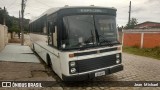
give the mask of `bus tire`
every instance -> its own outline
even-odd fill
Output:
[[[52,64],[51,59],[49,54],[48,53],[46,57],[47,61],[47,66],[52,69],[53,69],[52,66]]]
[[[32,46],[32,50],[35,51],[35,48],[33,43]]]

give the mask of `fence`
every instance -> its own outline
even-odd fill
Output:
[[[7,26],[1,25],[0,23],[0,51],[3,49],[8,42],[8,30]]]
[[[131,29],[127,30],[123,30],[123,34],[122,39],[123,46],[137,46],[143,48],[149,48],[160,47],[160,29]]]

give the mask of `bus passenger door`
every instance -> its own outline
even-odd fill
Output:
[[[60,71],[62,71],[60,70],[60,58],[59,58],[59,51],[57,49],[54,49],[54,54],[56,54],[54,55],[53,64],[55,64],[53,65],[54,70],[60,76],[61,73]],[[57,27],[56,24],[54,24],[54,31],[52,37],[53,37],[53,46],[54,48],[57,48]],[[55,56],[56,55],[56,56]]]
[[[53,37],[54,27],[51,21],[50,23],[49,21],[48,26],[48,45],[53,46]]]
[[[57,46],[57,27],[55,23],[52,24],[51,22],[48,29],[48,44],[51,46],[56,48]]]
[[[57,27],[56,23],[52,23],[49,25],[48,34],[48,45],[54,48],[50,51],[55,54],[52,54],[51,59],[53,67],[53,70],[59,75],[61,74],[60,70],[61,72],[60,68],[60,64],[59,51],[55,48],[57,48]]]

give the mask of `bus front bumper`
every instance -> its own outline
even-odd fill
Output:
[[[95,78],[95,76],[96,78],[95,73],[103,71],[105,72],[105,75],[107,75],[118,72],[123,70],[123,65],[119,64],[121,65],[119,65],[109,68],[97,71],[89,73],[79,75],[67,76],[66,76],[62,74],[63,81],[83,81],[89,79]]]

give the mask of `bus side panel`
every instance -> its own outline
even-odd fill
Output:
[[[59,51],[50,46],[48,46],[47,35],[32,34],[30,34],[31,40],[33,42],[36,53],[45,61],[46,64],[47,62],[47,53],[49,55],[52,63],[52,67],[54,68],[52,68],[56,74],[58,74],[60,78],[62,77],[61,72],[60,60],[59,55]]]
[[[60,60],[59,56],[52,54],[54,53],[49,53],[52,63],[53,67],[53,71],[54,70],[57,75],[58,73],[58,75],[62,80],[62,73]]]
[[[38,45],[41,44],[47,44],[48,40],[47,42],[47,35],[42,35],[30,33],[30,36],[32,44],[34,45],[34,49],[37,54],[46,62],[47,62],[46,59],[46,55],[44,54],[46,54],[43,49],[42,46]]]
[[[77,59],[77,57],[69,58],[69,54],[72,54],[77,52],[78,51],[74,51],[72,52],[62,52],[60,53],[61,67],[62,69],[61,70],[63,75],[70,76],[69,69],[69,62],[72,61],[76,61]]]

